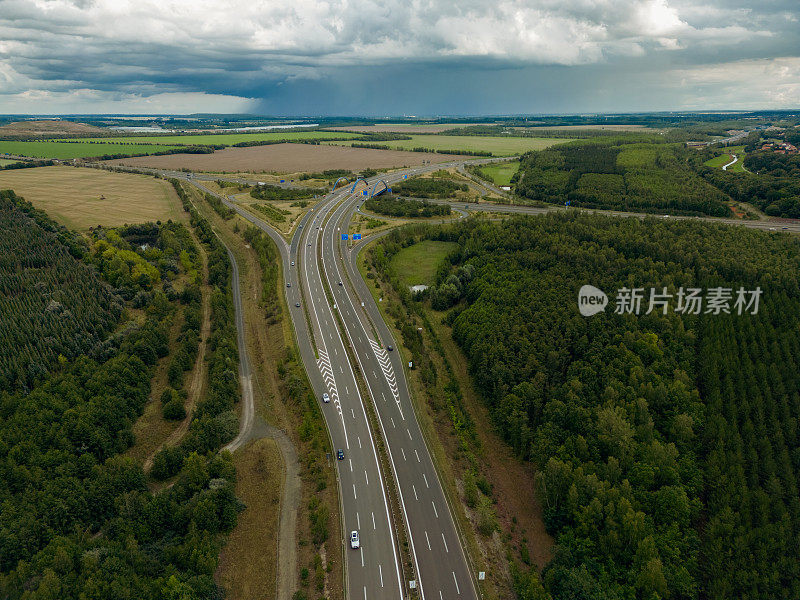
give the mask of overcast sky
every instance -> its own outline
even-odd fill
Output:
[[[646,111],[653,110],[800,108],[800,0],[326,0],[261,1],[180,0],[0,0],[0,113],[137,113],[246,112],[273,115],[443,115]]]

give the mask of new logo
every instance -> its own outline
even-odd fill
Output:
[[[580,289],[578,295],[578,305],[580,313],[584,316],[592,316],[603,311],[608,303],[608,297],[603,291],[591,285],[583,285]]]

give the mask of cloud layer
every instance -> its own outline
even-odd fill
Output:
[[[217,112],[264,111],[276,114],[356,112],[375,114],[390,112],[554,112],[558,107],[573,106],[575,110],[594,110],[591,98],[575,103],[574,93],[598,96],[597,110],[682,108],[693,95],[712,107],[797,105],[800,8],[795,0],[769,2],[708,0],[701,5],[689,0],[450,0],[298,0],[294,2],[102,0],[0,0],[0,112]],[[657,91],[653,98],[679,105],[635,107],[636,102],[651,104],[650,92]],[[651,80],[650,88],[631,95],[638,82]],[[501,85],[493,98],[484,89],[491,82]],[[387,94],[387,88],[401,86],[404,93]],[[365,84],[376,79],[385,82],[382,88]],[[473,86],[483,91],[464,98]],[[570,97],[558,95],[559,84]]]

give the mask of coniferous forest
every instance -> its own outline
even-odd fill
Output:
[[[222,427],[213,417],[223,411],[199,406],[189,436],[195,443],[186,446],[169,475],[177,475],[170,486],[151,492],[140,463],[122,454],[134,443],[132,427],[147,402],[156,362],[170,353],[168,332],[180,302],[191,305],[198,251],[185,226],[171,222],[93,231],[88,241],[68,233],[12,194],[4,193],[1,211],[5,242],[26,240],[28,252],[17,252],[17,264],[4,257],[4,282],[40,280],[50,287],[53,276],[64,277],[59,301],[93,327],[93,345],[63,354],[47,372],[37,374],[15,390],[3,385],[0,394],[0,598],[35,600],[223,598],[213,578],[225,534],[234,527],[241,506],[234,494],[235,470],[228,454],[214,454]],[[212,302],[215,352],[209,368],[216,384],[210,387],[207,405],[231,402],[230,358],[235,361],[235,341],[230,351],[230,311],[223,290],[215,290]],[[218,286],[229,285],[229,264],[223,254],[210,256],[210,279]],[[76,330],[72,320],[65,318],[46,323],[53,344]],[[209,224],[195,216],[192,221],[204,243],[212,235]],[[35,306],[34,301],[12,303],[17,322]],[[71,303],[74,297],[84,303],[80,312]],[[42,293],[56,294],[47,286]]]
[[[425,238],[459,243],[428,292],[453,328],[453,336],[468,357],[470,371],[499,431],[520,457],[539,466],[538,488],[547,527],[557,542],[553,557],[541,577],[552,599],[687,598],[795,598],[800,596],[800,373],[797,362],[800,351],[800,244],[791,236],[704,223],[610,218],[586,215],[554,214],[495,222],[473,219],[438,228],[419,226],[391,233],[379,248],[379,260],[386,262],[399,249]],[[616,291],[625,286],[664,289],[725,287],[763,290],[758,314],[676,314],[673,308],[647,313],[646,299],[639,314],[615,314]],[[578,312],[577,291],[586,283],[606,291],[610,303],[601,314],[586,318]],[[517,581],[524,598],[525,579]]]

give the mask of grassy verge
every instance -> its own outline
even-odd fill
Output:
[[[232,599],[274,598],[276,594],[275,586],[277,565],[274,551],[277,545],[279,526],[281,491],[282,486],[274,484],[281,481],[284,468],[279,448],[273,440],[261,439],[251,443],[235,454],[233,458],[237,473],[236,495],[247,507],[239,516],[237,525],[231,534],[228,543],[220,556],[220,562],[216,577],[218,582],[227,590],[227,598]]]

